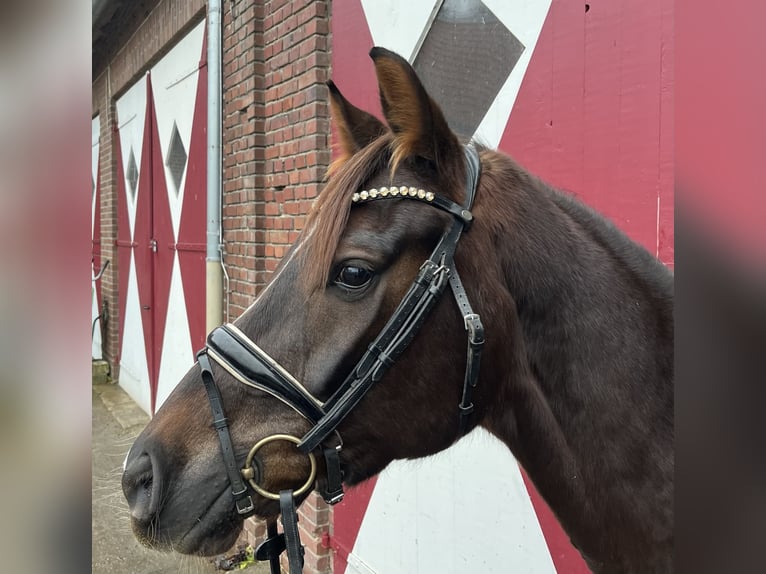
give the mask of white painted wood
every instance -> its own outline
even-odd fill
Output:
[[[120,343],[120,370],[119,383],[138,405],[148,413],[151,409],[150,381],[144,341],[144,332],[142,323],[135,264],[131,250],[128,269],[120,269],[121,273],[128,273],[128,285],[126,299],[123,337]],[[121,159],[125,179],[124,188],[131,240],[134,236],[136,212],[136,201],[142,192],[141,185],[137,183],[136,200],[130,194],[127,180],[130,152],[132,148],[140,180],[142,165],[144,128],[146,112],[146,79],[144,75],[116,101]]]
[[[177,239],[182,207],[187,170],[184,170],[179,189],[177,194],[174,181],[166,163],[174,122],[176,124],[188,158],[190,149],[192,125],[199,73],[198,68],[201,56],[206,22],[202,21],[171,49],[151,70],[153,96],[162,157],[174,234]]]
[[[187,170],[185,168],[177,194],[174,181],[165,163],[175,122],[188,157],[191,144],[191,134],[205,25],[204,20],[196,26],[167,53],[151,70],[153,101],[174,236],[176,241],[180,224]],[[158,382],[156,408],[164,401],[194,361],[178,258],[176,253],[174,260]],[[150,412],[151,400],[149,370],[146,358],[134,260],[131,256],[124,334],[122,345],[120,383],[145,411]],[[132,148],[140,177],[146,105],[146,77],[144,76],[117,101],[118,122],[121,144],[121,155],[126,181],[130,151]],[[128,192],[127,180],[125,184],[131,238],[135,229],[136,203]],[[139,184],[136,197],[142,192]]]
[[[434,14],[441,4],[441,0],[390,0],[386,1],[374,0],[361,0],[362,7],[370,30],[374,45],[384,47],[397,53],[412,62],[415,56],[415,50],[420,46],[424,32],[430,25]]]
[[[155,408],[159,409],[161,405],[180,381],[195,361],[194,352],[192,348],[181,275],[177,254],[175,255],[172,274],[166,324],[158,382],[156,404]]]
[[[120,136],[121,156],[127,201],[130,230],[130,236],[133,237],[135,226],[136,203],[128,191],[129,186],[127,182],[128,170],[128,162],[131,148],[133,149],[136,165],[140,178],[142,163],[144,126],[146,111],[146,77],[141,77],[125,94],[118,99],[116,103],[118,128]],[[136,200],[141,190],[139,184],[136,194]]]
[[[551,0],[487,0],[483,2],[497,17],[525,46],[523,53],[480,124],[475,134],[476,139],[495,149],[499,144],[551,4]],[[413,62],[418,48],[430,27],[433,17],[441,5],[441,0],[414,2],[410,0],[361,0],[367,22],[375,45],[380,45],[396,52]]]
[[[194,28],[159,61],[151,70],[154,103],[167,190],[167,197],[171,215],[174,236],[177,241],[183,204],[184,191],[188,170],[188,157],[191,146],[191,137],[199,76],[199,63],[202,53],[205,25],[204,20]],[[156,406],[157,410],[194,362],[194,350],[191,346],[191,338],[188,322],[182,278],[177,253],[174,257],[170,291],[158,380]],[[180,189],[176,192],[174,180],[166,163],[174,125],[176,125],[187,156],[187,164],[180,182]]]
[[[422,460],[392,463],[379,477],[352,553],[349,557],[348,573],[358,574],[406,572],[416,574],[455,574],[469,572],[495,573],[556,574],[553,563],[517,464],[505,445],[481,429],[477,429],[445,452]]]
[[[131,255],[129,274],[122,346],[121,350],[119,384],[147,414],[151,412],[151,400],[149,371],[144,344],[144,333],[138,294],[138,286],[134,259]]]
[[[515,0],[511,2],[504,0],[483,0],[483,2],[508,29],[521,41],[525,48],[517,63],[481,122],[474,136],[477,140],[491,148],[497,148],[501,139],[543,26],[551,4],[551,0]]]
[[[92,316],[91,320],[92,338],[92,360],[102,360],[102,352],[101,321],[100,319],[96,320],[99,314],[98,302],[96,296],[95,285],[92,289]],[[95,320],[95,328],[93,326]]]

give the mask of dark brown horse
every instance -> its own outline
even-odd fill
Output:
[[[441,297],[397,360],[379,359],[388,369],[384,377],[369,381],[369,391],[341,416],[336,432],[315,437],[324,445],[341,437],[340,465],[346,485],[373,477],[395,459],[423,457],[448,447],[478,424],[503,441],[525,469],[595,573],[671,572],[673,543],[673,277],[667,269],[598,214],[541,182],[503,154],[480,148],[480,172],[469,229],[467,221],[453,260],[473,309],[481,318],[486,336],[480,372],[466,416],[457,415],[465,392],[466,351],[466,324],[451,294]],[[246,370],[218,357],[226,345],[212,341],[206,362],[220,392],[239,469],[253,444],[278,433],[305,438],[335,394],[400,305],[439,244],[461,216],[449,210],[467,204],[467,163],[464,149],[406,60],[377,47],[372,52],[386,124],[349,104],[331,83],[330,94],[342,152],[304,230],[267,287],[225,336],[262,357],[257,364],[270,373],[243,375]],[[190,554],[218,554],[234,543],[247,513],[270,518],[280,512],[278,503],[247,490],[254,507],[237,513],[199,365],[193,366],[132,447],[123,480],[135,534],[149,545]],[[268,492],[300,488],[309,473],[309,458],[291,442],[271,441],[256,453],[250,478]],[[297,389],[303,410],[257,382],[266,378]],[[327,488],[329,470],[319,444],[311,444],[318,464],[317,488]],[[434,209],[435,196],[447,207]]]

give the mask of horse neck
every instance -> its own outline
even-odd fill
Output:
[[[645,511],[635,511],[635,498],[645,494],[628,488],[617,492],[610,486],[621,480],[643,480],[642,469],[625,461],[625,453],[637,450],[640,462],[656,462],[661,468],[646,471],[662,481],[672,469],[672,386],[667,384],[672,372],[672,356],[657,357],[658,350],[672,347],[672,278],[647,254],[595,214],[523,174],[516,173],[509,210],[502,215],[501,262],[506,288],[516,307],[505,327],[509,348],[503,350],[505,379],[503,409],[497,407],[488,415],[485,426],[508,444],[575,543],[593,559],[593,568],[625,550],[623,540],[604,541],[605,529],[613,527],[628,531],[638,547],[648,523],[656,522],[661,503],[652,500]],[[657,325],[670,322],[670,331],[658,333]],[[656,456],[645,451],[652,444],[660,445]]]

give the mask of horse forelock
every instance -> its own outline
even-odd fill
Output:
[[[305,238],[305,255],[302,259],[302,273],[307,294],[324,288],[334,255],[347,224],[352,204],[351,199],[352,194],[361,190],[366,183],[380,172],[388,171],[391,181],[404,159],[396,154],[399,148],[396,137],[390,130],[353,155],[341,157],[332,163],[327,184],[316,200],[307,218],[306,228],[312,231],[311,238]],[[439,179],[437,184],[441,193],[458,202],[463,200],[465,168],[462,162],[458,162],[453,166],[436,166],[433,176]],[[480,151],[484,151],[483,146],[478,146]]]
[[[309,214],[306,225],[312,232],[305,245],[305,255],[302,259],[307,294],[324,288],[334,255],[348,220],[352,203],[350,198],[354,192],[359,191],[367,181],[386,166],[390,157],[389,147],[391,140],[389,133],[376,140],[341,164],[335,166],[326,186],[317,198]]]

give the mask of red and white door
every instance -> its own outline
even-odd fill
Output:
[[[163,57],[152,69],[117,100],[118,136],[118,236],[120,344],[120,383],[146,412],[154,413],[194,361],[194,352],[204,344],[205,324],[206,97],[207,86],[204,43],[206,23],[200,22]]]
[[[409,0],[335,0],[333,8],[333,79],[353,104],[380,114],[374,69],[366,54],[373,45],[382,45],[409,59],[457,132],[507,152],[527,168],[559,188],[570,190],[605,214],[667,264],[673,265],[672,126],[672,3],[666,0],[580,3],[563,0],[434,0],[414,3]],[[356,488],[334,509],[331,545],[335,550],[334,573],[339,574],[507,572],[580,574],[589,571],[552,514],[504,445],[479,429],[444,452],[424,460],[393,463],[376,478]]]

